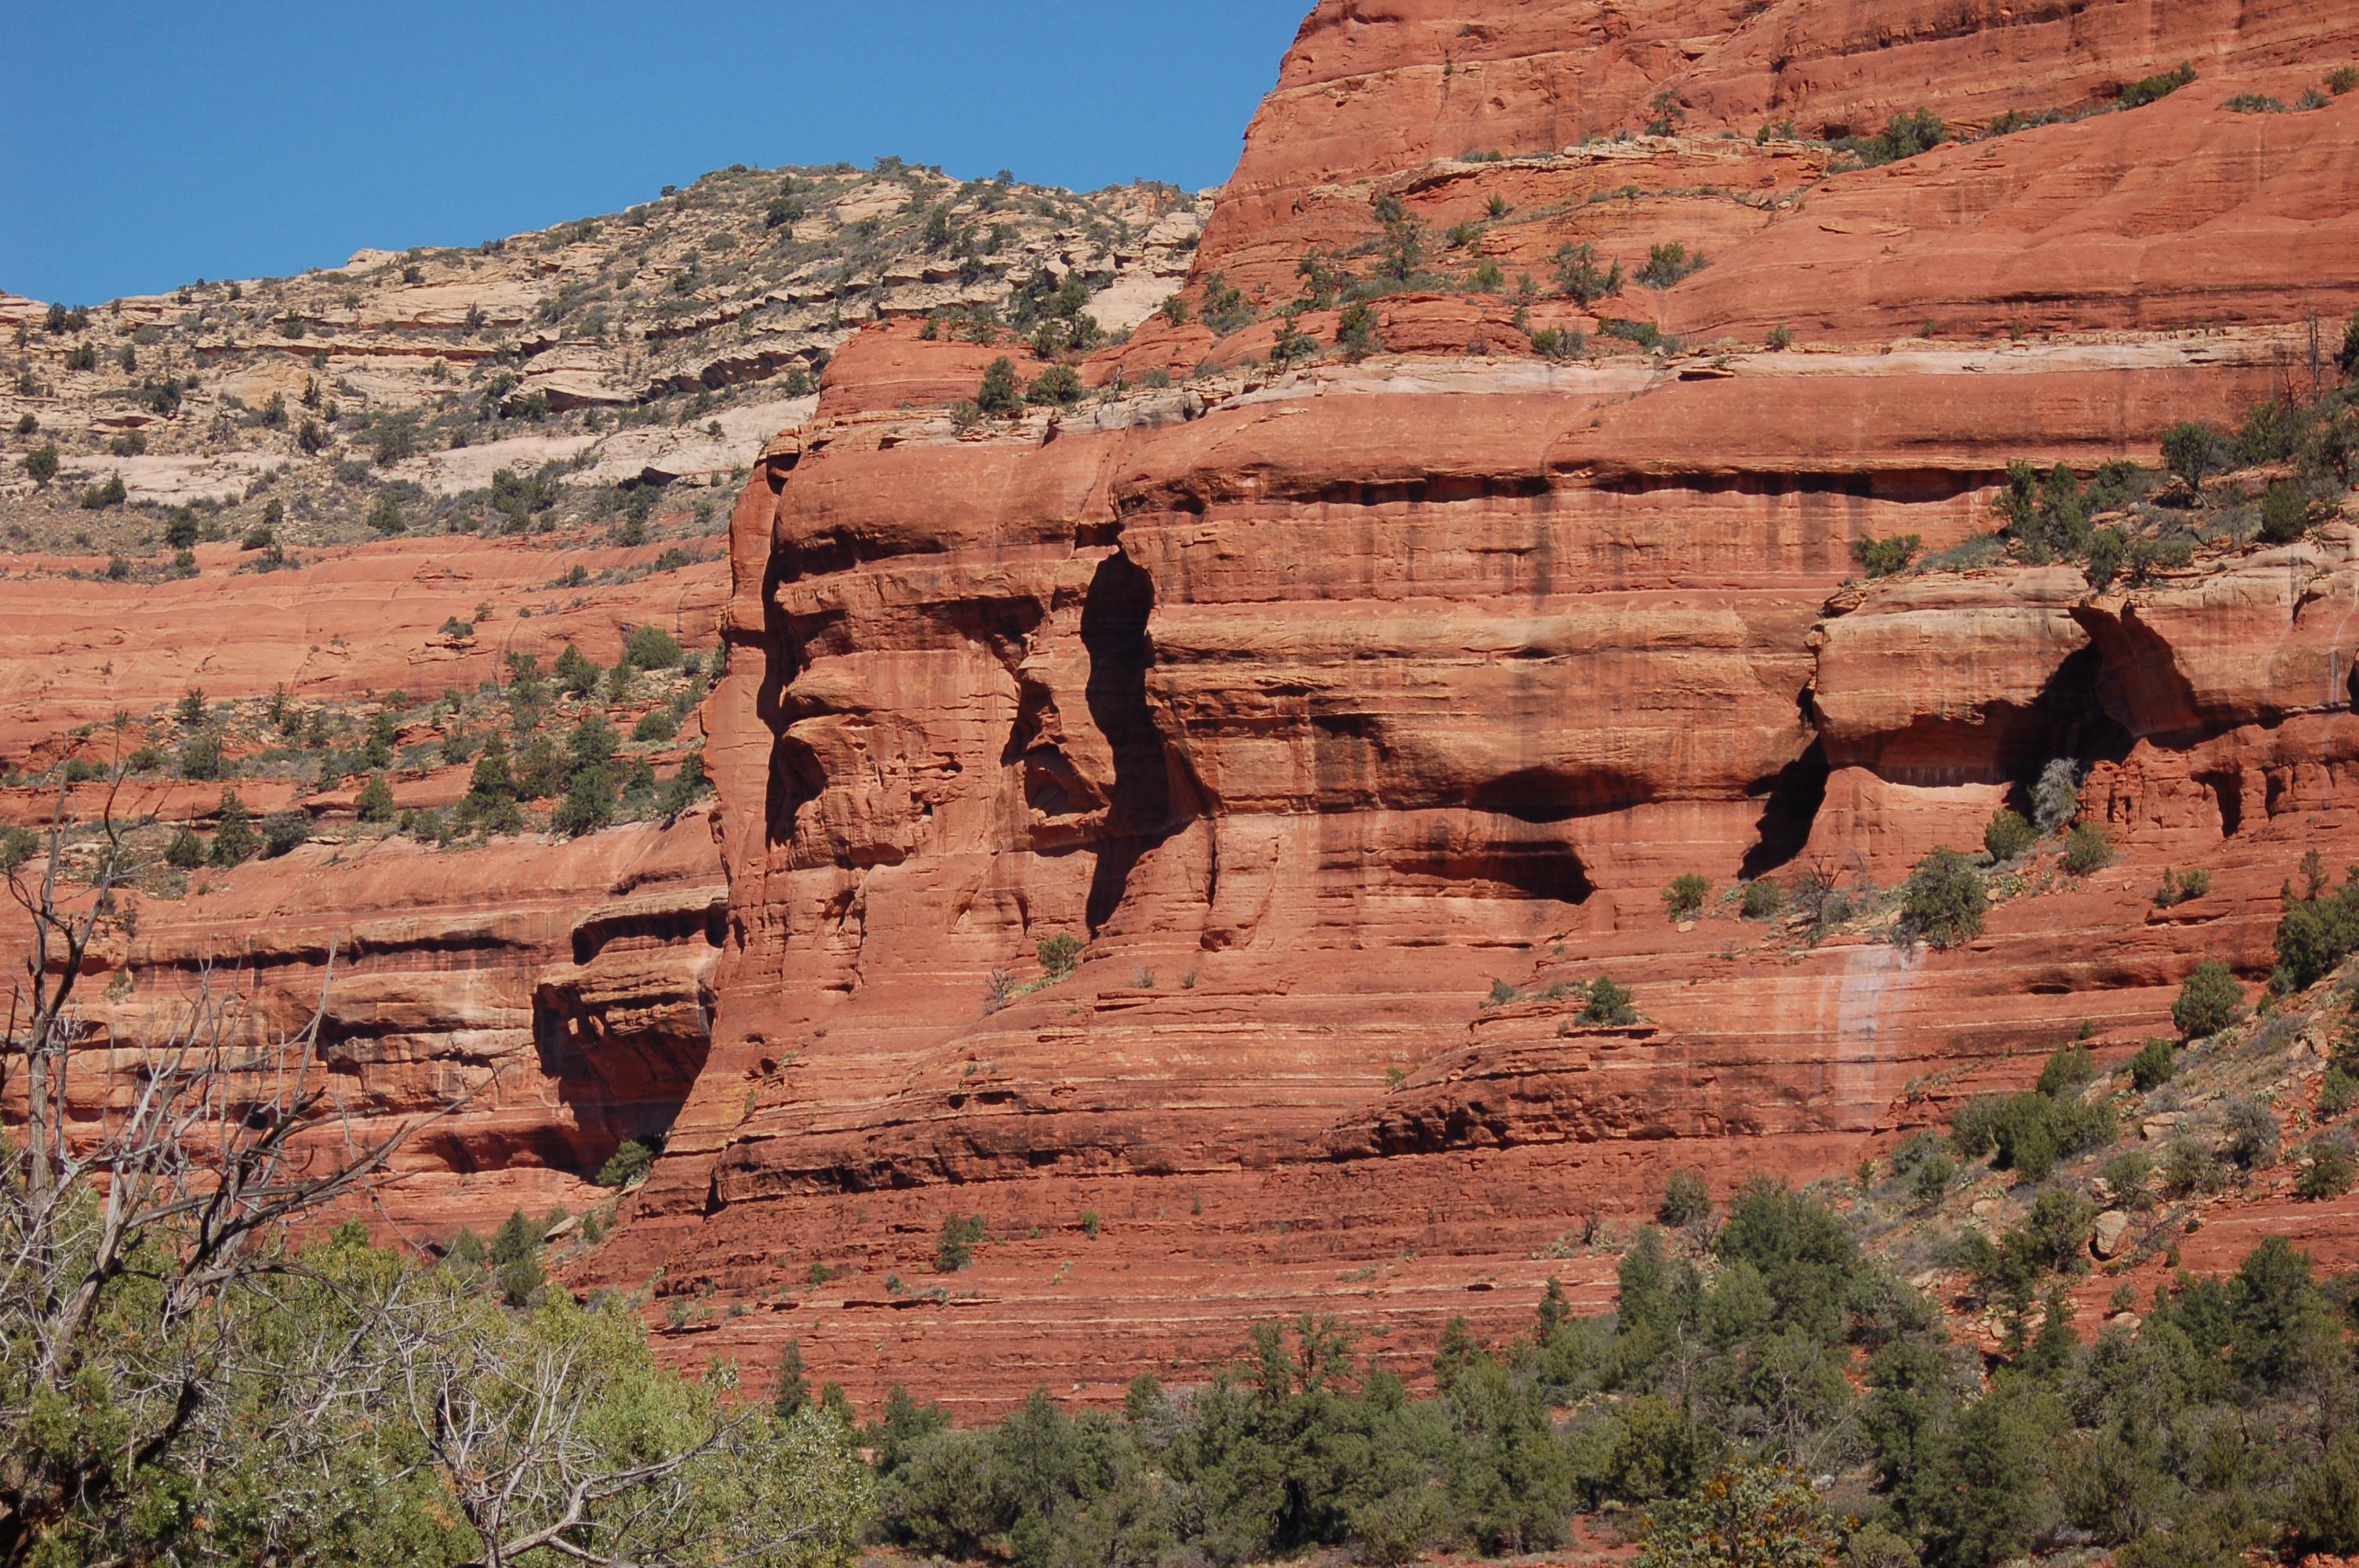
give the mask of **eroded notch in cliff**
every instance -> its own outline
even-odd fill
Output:
[[[1147,702],[1147,677],[1154,657],[1149,628],[1155,600],[1153,578],[1118,548],[1101,564],[1093,579],[1082,610],[1080,635],[1090,662],[1084,695],[1092,720],[1108,742],[1114,763],[1113,788],[1086,908],[1086,921],[1093,933],[1102,928],[1120,905],[1131,873],[1143,855],[1170,837],[1180,824],[1171,759]]]

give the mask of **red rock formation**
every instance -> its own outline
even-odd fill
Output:
[[[379,1115],[513,1069],[437,1135],[409,1202],[426,1227],[568,1187],[618,1137],[669,1122],[669,1151],[576,1282],[657,1290],[680,1355],[737,1354],[758,1384],[787,1337],[864,1401],[895,1380],[982,1411],[1043,1384],[1095,1396],[1232,1353],[1246,1325],[1310,1309],[1344,1313],[1406,1366],[1452,1314],[1506,1333],[1555,1273],[1589,1306],[1610,1297],[1612,1231],[1648,1211],[1668,1172],[1830,1173],[1982,1086],[2018,1082],[2085,1021],[2110,1057],[2162,1026],[2180,979],[2208,956],[2265,972],[2279,884],[2307,849],[2352,839],[2359,534],[2347,522],[2286,550],[2219,550],[2137,590],[2093,591],[2076,568],[1996,567],[1858,586],[1854,545],[1908,534],[1937,551],[1984,534],[2006,465],[2153,458],[2160,433],[2321,375],[2309,323],[2359,305],[2359,95],[2294,114],[2227,113],[2234,92],[2285,97],[2359,51],[2353,5],[1836,5],[1321,0],[1256,123],[1198,258],[1188,322],[1158,317],[1088,363],[1082,406],[962,432],[950,412],[1004,349],[873,326],[832,360],[815,421],[771,443],[734,516],[726,680],[705,710],[728,912],[690,827],[448,855],[303,853],[141,925],[132,998],[209,952],[266,952],[287,1017],[335,936],[356,961],[331,999],[332,1051]],[[1963,846],[2055,755],[2091,764],[2082,801],[2122,853],[2093,877],[2029,876],[1961,947],[1904,950],[1874,927],[1665,917],[1669,880],[1812,872],[1888,887],[1934,845]],[[0,741],[26,748],[123,702],[109,658],[134,663],[151,703],[175,696],[188,636],[153,625],[110,655],[84,604],[7,657],[57,661]],[[299,643],[372,622],[397,548],[303,587],[311,635],[261,647],[188,595],[216,687],[388,682]],[[2199,83],[2156,103],[1843,173],[1810,133],[1866,132],[1919,105],[1972,125],[2012,109],[2082,110],[2187,59]],[[1346,359],[1332,297],[1294,314],[1320,360],[1273,373],[1281,305],[1388,232],[1422,225],[1405,287],[1375,301],[1376,346]],[[1677,283],[1577,303],[1551,282],[1567,245],[1635,272],[1673,241],[1710,264]],[[474,555],[467,586],[407,583],[401,646],[492,589]],[[968,1271],[934,1272],[934,1237],[951,1214],[982,1214],[994,1238]],[[1605,974],[1634,990],[1641,1023],[1589,1027],[1573,987]],[[476,676],[490,649],[418,654],[417,689]],[[1221,338],[1201,308],[1233,286],[1265,319]],[[2158,912],[2162,867],[2209,869],[2206,896]],[[1043,941],[1084,942],[1077,969],[1046,968]],[[670,608],[710,613],[710,579]]]
[[[2179,979],[2205,955],[2265,968],[2277,884],[2304,848],[2348,821],[2350,535],[2106,595],[2069,568],[2008,569],[1846,590],[1854,541],[1908,532],[1937,550],[1983,532],[2006,463],[2147,457],[2169,423],[2228,415],[2277,387],[2303,353],[2303,315],[2359,302],[2358,99],[2296,117],[2224,114],[2225,95],[2316,76],[2359,40],[2349,7],[2180,14],[1754,7],[1751,11],[1409,5],[1314,12],[1217,211],[1197,268],[1276,305],[1310,251],[1338,256],[1381,232],[1372,198],[1391,192],[1427,234],[1506,209],[1450,265],[1539,274],[1568,243],[1635,265],[1672,238],[1711,255],[1692,278],[1579,308],[1451,292],[1385,298],[1376,358],[1270,376],[1271,321],[1229,339],[1158,320],[1092,367],[1121,396],[959,439],[939,409],[971,390],[987,354],[876,329],[835,361],[821,419],[772,450],[736,514],[732,674],[710,709],[732,909],[714,1047],[652,1183],[582,1278],[757,1309],[674,1314],[684,1345],[766,1363],[786,1336],[862,1398],[897,1379],[987,1409],[1039,1382],[1093,1391],[1230,1351],[1245,1324],[1308,1307],[1346,1312],[1408,1353],[1456,1312],[1504,1330],[1550,1272],[1597,1296],[1607,1267],[1583,1236],[1647,1209],[1670,1168],[1825,1173],[1973,1085],[2015,1079],[2084,1019],[2123,1048],[2161,1023]],[[1889,883],[1934,843],[1973,844],[1990,813],[2055,754],[2094,762],[2086,796],[2125,851],[2112,870],[2010,896],[1978,941],[1941,955],[1712,917],[1674,929],[1657,896],[1669,877],[1819,866]],[[1958,120],[2088,103],[2187,57],[2201,84],[2159,103],[1828,178],[1823,147],[1748,135],[1763,118],[1863,132],[1919,103]],[[1529,334],[1610,315],[1754,344],[1785,322],[1818,351],[1535,363]],[[1585,1030],[1570,986],[1605,972],[1636,991],[1642,1027]],[[951,1213],[982,1213],[996,1240],[970,1271],[935,1276],[931,1238]],[[1553,150],[1640,122],[1667,86],[1686,114],[1678,137]],[[2164,863],[2211,868],[2209,896],[2158,916],[2149,894]],[[1052,934],[1089,943],[1071,978],[1043,974],[1034,948]],[[1140,373],[1240,367],[1183,389],[1137,391]],[[1337,319],[1313,308],[1296,323],[1325,345]],[[1484,147],[1538,157],[1430,164]]]

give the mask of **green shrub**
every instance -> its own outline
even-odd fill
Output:
[[[190,737],[181,747],[179,761],[179,772],[184,780],[205,782],[219,780],[223,774],[224,768],[222,740],[216,732],[206,729]]]
[[[1049,976],[1061,979],[1078,970],[1083,953],[1083,944],[1082,939],[1069,933],[1058,933],[1038,942],[1037,952],[1039,962]]]
[[[2195,869],[2181,875],[2167,867],[2154,899],[2157,907],[2166,909],[2205,896],[2210,891],[2211,880],[2209,871]]]
[[[2330,895],[2323,891],[2322,872],[2312,883],[2305,896],[2287,904],[2274,937],[2278,962],[2273,983],[2282,989],[2303,989],[2323,979],[2359,948],[2359,881],[2349,881]]]
[[[2225,1184],[2225,1172],[2212,1151],[2194,1139],[2183,1137],[2174,1141],[2165,1153],[2162,1178],[2165,1192],[2177,1198],[2215,1193]]]
[[[975,1248],[987,1238],[987,1227],[981,1215],[961,1216],[954,1212],[945,1217],[938,1240],[934,1267],[938,1272],[950,1273],[962,1271],[972,1262]]]
[[[1683,243],[1674,241],[1652,245],[1647,262],[1636,276],[1637,282],[1646,287],[1668,288],[1701,269],[1707,263],[1702,252],[1690,254]]]
[[[1928,1205],[1938,1202],[1954,1182],[1958,1168],[1956,1159],[1947,1152],[1936,1150],[1914,1167],[1909,1175],[1912,1195],[1918,1203]]]
[[[1742,904],[1742,912],[1745,918],[1754,920],[1770,920],[1782,914],[1786,906],[1787,899],[1785,886],[1773,877],[1763,876],[1745,884]]]
[[[2059,1047],[2044,1065],[2037,1083],[2037,1091],[2054,1099],[2077,1095],[2096,1079],[2097,1068],[2093,1052],[2084,1044],[2073,1041]]]
[[[1663,892],[1661,896],[1669,918],[1676,923],[1691,919],[1699,914],[1712,890],[1712,881],[1701,874],[1690,872],[1676,877]]]
[[[59,454],[54,445],[45,445],[28,451],[24,460],[24,467],[37,486],[47,486],[59,471]]]
[[[988,366],[973,400],[977,407],[987,416],[1012,417],[1021,414],[1024,405],[1023,391],[1012,359],[1004,356],[995,360]]]
[[[1941,119],[1930,110],[1920,106],[1908,114],[1891,117],[1883,132],[1869,138],[1847,137],[1837,145],[1866,167],[1877,167],[1922,154],[1950,139],[1948,130]]]
[[[2116,107],[2123,110],[2135,109],[2155,102],[2193,82],[2198,78],[2195,69],[2190,61],[2169,72],[2151,76],[2123,87],[2115,100]]]
[[[657,1157],[662,1151],[665,1140],[661,1134],[649,1134],[626,1139],[602,1165],[594,1178],[596,1185],[610,1188],[620,1188],[642,1178],[650,1172]]]
[[[560,690],[575,697],[587,697],[595,692],[604,675],[603,667],[582,654],[574,644],[567,643],[553,664],[551,674]]]
[[[2242,114],[2281,114],[2286,112],[2286,105],[2279,100],[2266,94],[2248,92],[2235,95],[2223,103],[2222,107],[2231,112]]]
[[[2359,1076],[2354,1076],[2339,1065],[2331,1065],[2326,1070],[2321,1087],[2318,1105],[2319,1114],[2324,1118],[2338,1118],[2349,1112],[2354,1104],[2359,1104]]]
[[[84,491],[80,504],[84,510],[103,511],[125,503],[127,498],[127,492],[120,472],[110,473],[105,481]]]
[[[1663,1225],[1674,1228],[1682,1228],[1710,1217],[1713,1206],[1709,1187],[1700,1173],[1690,1170],[1680,1170],[1669,1178],[1658,1207],[1658,1218]]]
[[[1350,362],[1356,362],[1373,354],[1383,351],[1385,346],[1379,334],[1376,309],[1373,303],[1364,300],[1347,305],[1339,315],[1336,342]]]
[[[2208,424],[2183,421],[2169,429],[2162,438],[2161,448],[2166,469],[2200,492],[2204,480],[2225,470],[2232,460],[2228,441],[2223,433]]]
[[[2151,1037],[2131,1059],[2128,1065],[2133,1087],[2140,1092],[2148,1092],[2169,1081],[2177,1072],[2177,1051],[2169,1040]]]
[[[2237,1164],[2249,1171],[2275,1165],[2281,1151],[2281,1132],[2275,1113],[2263,1102],[2246,1095],[2231,1099],[2224,1108],[2227,1139],[2226,1151]]]
[[[1554,257],[1553,271],[1559,292],[1586,307],[1598,300],[1619,293],[1623,286],[1623,272],[1618,261],[1601,268],[1594,247],[1585,243],[1563,246]]]
[[[2099,1172],[2099,1176],[2113,1192],[2117,1204],[2133,1207],[2142,1206],[2154,1174],[2153,1162],[2144,1152],[2133,1149],[2109,1160]]]
[[[2333,1433],[2318,1459],[2302,1466],[2296,1479],[2290,1519],[2298,1545],[2306,1551],[2346,1556],[2359,1554],[2359,1433],[2346,1429]]]
[[[232,868],[251,859],[263,849],[263,841],[243,800],[234,790],[225,790],[220,798],[216,830],[207,856],[213,867]]]
[[[357,796],[355,807],[357,820],[365,823],[380,823],[392,819],[395,808],[393,792],[385,775],[378,773],[371,776]]]
[[[1853,540],[1850,548],[1854,562],[1871,578],[1890,577],[1907,569],[1922,551],[1921,535],[1907,535],[1885,538],[1863,537]]]
[[[2171,1012],[2182,1039],[2197,1039],[2211,1036],[2233,1025],[2245,1011],[2245,991],[2227,966],[2219,960],[2206,960],[2186,979]]]
[[[1898,929],[1903,941],[1923,941],[1939,951],[1972,940],[1983,932],[1987,907],[1987,889],[1984,879],[1965,856],[1946,848],[1937,849],[1921,860],[1901,889],[1902,917]]]
[[[659,627],[646,624],[633,629],[625,642],[622,662],[630,668],[657,671],[675,668],[682,662],[683,651],[676,638]]]
[[[1638,1021],[1631,992],[1606,977],[1598,977],[1588,988],[1587,1000],[1577,1020],[1584,1027],[1625,1027]]]
[[[1581,359],[1587,351],[1586,336],[1577,330],[1570,330],[1551,327],[1539,330],[1532,334],[1531,341],[1535,352],[1544,359],[1560,362]]]
[[[2288,544],[2299,539],[2310,531],[2309,501],[2301,487],[2289,481],[2278,481],[2268,488],[2262,500],[2259,535],[2262,542],[2272,545]]]
[[[308,816],[298,808],[272,813],[264,818],[261,825],[264,859],[274,859],[283,857],[310,839],[310,821]]]
[[[1087,391],[1077,372],[1071,366],[1056,364],[1032,381],[1026,394],[1027,400],[1031,404],[1064,407],[1080,402]]]
[[[2355,1155],[2351,1139],[2347,1131],[2312,1140],[2303,1150],[2303,1162],[2296,1183],[2297,1195],[2305,1200],[2319,1201],[2342,1196],[2359,1183],[2359,1155]]]
[[[2063,864],[2067,873],[2075,876],[2087,876],[2111,864],[2114,853],[2109,838],[2103,829],[2093,824],[2084,823],[2073,827],[2066,839]]]
[[[2038,842],[2038,833],[2023,816],[2010,808],[2002,808],[1992,818],[1985,829],[1984,840],[1985,848],[1995,864],[2013,860],[2029,851]]]
[[[183,826],[178,829],[167,848],[166,860],[168,865],[179,870],[192,870],[205,864],[206,849],[202,839],[190,827]]]
[[[671,741],[679,734],[680,721],[667,708],[656,708],[643,715],[635,724],[632,733],[633,741],[640,743],[658,743]]]

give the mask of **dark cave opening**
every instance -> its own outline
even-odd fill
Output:
[[[1111,799],[1086,907],[1087,926],[1095,935],[1120,906],[1132,871],[1147,851],[1166,840],[1175,828],[1170,759],[1147,698],[1147,676],[1154,658],[1148,626],[1155,601],[1153,578],[1118,549],[1102,563],[1093,577],[1082,610],[1080,635],[1090,662],[1084,697],[1092,719],[1111,746],[1114,771]]]

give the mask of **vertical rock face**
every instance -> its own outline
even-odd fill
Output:
[[[1588,1227],[1649,1208],[1668,1171],[1829,1173],[1966,1089],[2017,1077],[2086,1019],[2111,1044],[2163,1027],[2176,982],[2204,956],[2265,969],[2277,885],[2305,847],[2349,824],[2354,535],[2215,561],[2136,592],[2094,593],[2076,568],[1998,568],[1853,588],[1854,542],[1912,534],[1937,550],[1984,534],[2006,463],[2151,459],[2171,422],[2229,416],[2303,373],[2306,316],[2359,306],[2359,96],[2297,115],[2224,113],[2234,92],[2295,92],[2355,50],[2359,7],[1642,5],[1321,3],[1307,22],[1209,228],[1195,281],[1282,303],[1307,255],[1335,260],[1383,232],[1383,196],[1411,223],[1481,227],[1447,265],[1538,272],[1576,243],[1636,268],[1652,244],[1681,240],[1712,258],[1692,278],[1595,303],[1403,288],[1377,302],[1384,353],[1277,374],[1253,365],[1277,330],[1154,322],[1089,367],[1103,400],[962,435],[940,408],[980,373],[974,351],[883,327],[837,358],[817,421],[772,447],[735,514],[730,675],[709,710],[731,905],[713,1047],[652,1183],[586,1277],[763,1305],[698,1333],[762,1366],[785,1337],[859,1393],[907,1379],[978,1404],[1227,1353],[1245,1325],[1310,1306],[1346,1312],[1408,1349],[1454,1314],[1521,1314],[1547,1274],[1601,1290]],[[2057,755],[2090,768],[2084,800],[2125,852],[2114,869],[1995,906],[1981,940],[1938,955],[1854,930],[1820,943],[1720,913],[1673,927],[1658,894],[1673,876],[1823,872],[1889,884],[1937,843],[1963,847]],[[1755,127],[1867,132],[1920,104],[1957,120],[2091,105],[2185,58],[2199,84],[2157,103],[1831,176],[1828,149]],[[1542,326],[1596,332],[1603,316],[1644,319],[1719,352],[1538,357]],[[932,1278],[932,1235],[950,1214],[982,1213],[997,1240],[969,1271]],[[1635,989],[1640,1024],[1587,1026],[1574,985],[1606,973]],[[2210,866],[2211,894],[2162,916],[2148,896],[2163,864]],[[1679,135],[1574,146],[1656,114]],[[1077,972],[1042,968],[1041,942],[1085,943]],[[1324,348],[1337,318],[1316,300],[1294,319]],[[1212,373],[1176,389],[1139,372],[1203,362]]]

